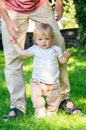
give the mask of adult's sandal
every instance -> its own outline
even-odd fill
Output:
[[[59,107],[59,109],[65,110],[68,114],[78,114],[82,115],[83,113],[81,109],[75,106],[75,105],[70,99],[66,99],[62,101]]]
[[[23,112],[17,108],[15,107],[11,109],[10,108],[10,113],[7,115],[3,115],[3,120],[6,121],[10,120],[23,115]]]

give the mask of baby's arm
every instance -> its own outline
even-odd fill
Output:
[[[64,51],[63,55],[58,59],[60,64],[64,64],[68,62],[70,55],[71,55],[70,52],[66,51]]]
[[[24,50],[17,44],[13,44],[14,48],[15,48],[16,52],[22,56],[30,56],[29,50],[28,49]]]

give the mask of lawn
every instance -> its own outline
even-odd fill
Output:
[[[73,100],[75,104],[82,109],[84,114],[82,116],[80,115],[69,115],[62,111],[59,111],[55,116],[48,118],[48,117],[41,119],[36,119],[33,114],[34,112],[34,111],[31,100],[30,87],[29,81],[30,81],[32,70],[32,62],[33,58],[25,58],[24,61],[24,68],[23,66],[25,76],[26,86],[26,92],[27,108],[27,112],[23,117],[13,120],[6,122],[5,123],[2,119],[2,115],[5,114],[7,114],[9,110],[10,100],[10,96],[7,89],[4,74],[4,64],[5,66],[3,53],[4,52],[0,51],[0,89],[0,130],[86,130],[86,49],[80,50],[79,50],[75,48],[69,48],[71,49],[67,49],[71,52],[71,57],[68,63],[68,70],[71,87],[70,98],[71,96],[72,102]]]

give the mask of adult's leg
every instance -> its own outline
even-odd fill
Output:
[[[57,23],[55,19],[55,17],[49,4],[50,3],[45,3],[42,7],[38,8],[35,12],[30,14],[29,17],[34,21],[37,23],[47,23],[51,25],[54,31],[55,35],[55,43],[53,44],[56,44],[61,47],[63,51],[65,50],[65,46],[64,39],[61,34]],[[60,85],[62,97],[62,100],[69,97],[70,88],[70,84],[69,83],[67,69],[66,65],[60,65]]]
[[[10,106],[11,110],[13,108],[17,108],[23,112],[25,113],[26,105],[26,91],[24,78],[23,69],[23,60],[16,52],[13,46],[9,42],[9,36],[8,32],[6,28],[6,26],[3,20],[2,21],[2,35],[4,51],[5,59],[5,75],[8,89],[10,94],[11,102]],[[28,27],[27,23],[28,23],[23,15],[20,14],[12,11],[8,11],[9,14],[11,18],[16,24],[18,28],[17,37],[18,35],[18,43],[23,49],[24,45],[26,35],[27,27]]]

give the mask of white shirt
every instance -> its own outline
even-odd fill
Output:
[[[54,45],[51,47],[47,49],[43,49],[36,45],[34,45],[28,49],[29,53],[34,56],[33,65],[33,67],[32,78],[41,81],[39,82],[43,82],[49,84],[53,84],[57,83],[59,76],[59,68],[58,61],[58,57],[61,57],[62,55],[62,51],[60,47]]]

